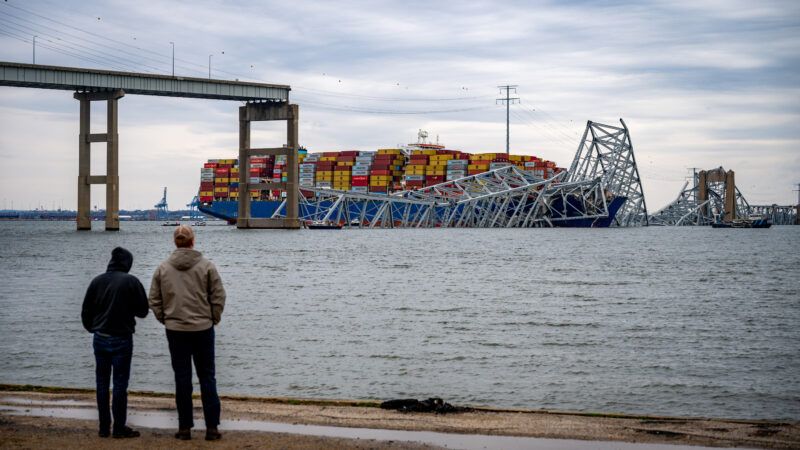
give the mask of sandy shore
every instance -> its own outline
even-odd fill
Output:
[[[202,432],[196,430],[192,445],[213,445],[217,448],[241,448],[250,446],[262,448],[400,448],[405,449],[432,448],[422,444],[384,440],[379,441],[256,431],[231,431],[238,423],[254,423],[297,424],[368,429],[425,431],[451,433],[640,443],[785,449],[800,448],[800,422],[786,422],[589,414],[563,412],[481,409],[464,413],[441,415],[421,413],[403,413],[378,409],[376,402],[336,401],[223,396],[223,442],[205,443]],[[96,437],[96,421],[87,419],[94,413],[94,392],[86,390],[0,385],[0,420],[0,447],[100,448],[121,443]],[[170,394],[130,393],[129,414],[151,414],[151,419],[174,416],[174,402]],[[170,448],[183,446],[171,437],[173,430],[164,427],[164,418],[161,426],[141,428],[142,438],[123,441],[137,448]],[[29,417],[21,407],[34,411],[43,408],[69,408],[82,414],[68,417]],[[202,423],[200,402],[196,400],[195,422]]]

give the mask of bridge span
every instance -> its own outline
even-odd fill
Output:
[[[239,109],[240,161],[245,161],[245,166],[240,172],[240,190],[248,192],[247,163],[249,155],[265,153],[287,155],[288,182],[270,184],[270,189],[284,189],[287,193],[286,217],[271,219],[250,219],[250,195],[239,196],[239,216],[237,224],[238,228],[300,228],[300,223],[297,217],[298,191],[298,169],[297,160],[299,107],[289,103],[290,86],[283,85],[103,70],[4,62],[0,61],[0,86],[5,86],[74,91],[74,98],[80,102],[78,197],[77,230],[90,230],[91,184],[104,184],[106,188],[106,230],[119,230],[119,172],[118,101],[127,94],[195,98],[245,102]],[[280,147],[263,149],[250,149],[250,122],[258,120],[287,120],[287,142]],[[105,133],[90,133],[91,105],[93,101],[107,101],[107,127]],[[106,175],[92,175],[90,164],[91,143],[105,143],[107,155]]]

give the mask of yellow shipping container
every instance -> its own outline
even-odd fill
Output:
[[[213,196],[213,191],[200,191],[199,195],[202,196]]]
[[[217,193],[227,193],[229,190],[229,188],[227,187],[215,187],[214,192]]]
[[[445,154],[443,155],[434,155],[430,157],[431,161],[446,161],[452,159],[453,159],[453,155],[449,154]]]
[[[383,149],[378,149],[377,152],[379,154],[398,154],[396,155],[402,154],[402,150],[401,149],[391,148],[387,148]]]
[[[390,181],[392,177],[393,176],[385,175],[372,175],[371,177],[370,175],[370,180],[381,181]]]
[[[486,164],[472,164],[468,165],[468,170],[488,170],[489,165],[488,163]]]
[[[387,181],[374,180],[370,180],[370,186],[388,186],[391,181],[385,180]]]
[[[336,161],[337,159],[337,157],[326,157],[324,156],[320,158],[320,161]]]
[[[238,191],[236,192],[231,192],[229,196],[231,198],[237,198],[239,197],[239,193]]]
[[[214,180],[215,184],[224,184],[229,183],[230,178],[215,178]]]
[[[394,170],[396,171],[392,171],[393,176],[397,177],[402,176],[404,175],[404,171],[400,170]]]
[[[524,160],[522,155],[509,155],[509,160],[512,161],[516,162]]]

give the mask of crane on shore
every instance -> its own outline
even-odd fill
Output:
[[[154,206],[156,209],[156,220],[166,220],[168,217],[167,191],[167,187],[164,186],[163,195],[160,201]]]

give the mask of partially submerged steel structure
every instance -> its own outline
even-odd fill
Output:
[[[796,223],[798,207],[792,206],[766,205],[751,205],[745,198],[735,183],[735,174],[733,170],[726,171],[722,166],[715,169],[697,171],[692,174],[692,186],[687,180],[676,199],[650,216],[650,223],[654,225],[687,226],[696,226],[709,225],[718,220],[729,222],[738,218],[746,218],[751,215],[768,216],[774,225],[790,225]]]
[[[241,101],[246,103],[240,109],[240,155],[251,155],[249,127],[252,120],[287,120],[287,142],[283,146],[266,150],[274,154],[296,155],[286,183],[275,183],[272,188],[288,190],[288,217],[274,220],[254,219],[249,218],[249,195],[240,196],[241,207],[237,226],[241,228],[299,228],[300,224],[297,218],[297,185],[298,171],[296,161],[298,145],[298,106],[289,104],[290,86],[281,85],[137,73],[66,67],[0,62],[0,86],[7,86],[75,91],[74,98],[80,101],[78,200],[77,230],[90,230],[91,184],[104,184],[106,188],[106,230],[119,230],[119,171],[118,100],[129,94]],[[90,129],[91,101],[107,101],[107,127],[104,133],[92,133]],[[106,143],[106,175],[92,175],[90,164],[91,143]],[[248,187],[249,179],[241,178],[239,186],[243,190],[264,188],[258,185]]]
[[[391,195],[361,193],[315,188],[302,188],[314,196],[300,196],[300,219],[308,221],[329,221],[370,228],[473,227],[541,227],[564,226],[631,226],[647,224],[646,207],[628,130],[621,120],[622,128],[589,122],[571,169],[547,179],[538,177],[515,166],[509,166],[415,190],[399,192]],[[285,214],[283,203],[275,212],[273,219]],[[612,220],[617,211],[624,211],[623,221]],[[632,206],[626,206],[632,197]]]

